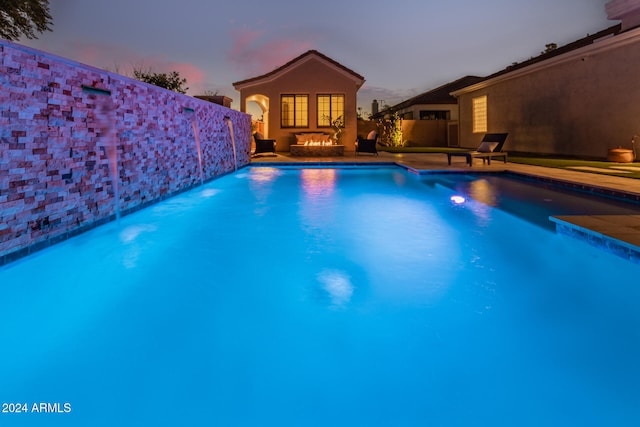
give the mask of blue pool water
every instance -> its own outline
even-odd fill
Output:
[[[0,413],[0,426],[496,426],[640,426],[640,266],[550,230],[537,217],[549,214],[546,203],[558,193],[544,193],[540,203],[512,204],[506,180],[465,176],[418,177],[399,169],[303,169],[247,168],[67,241],[0,269],[0,403],[27,403],[27,413]],[[483,203],[470,197],[473,186],[484,188],[478,196],[494,194]],[[33,404],[45,403],[54,413],[34,413]],[[464,204],[451,202],[454,195],[467,196]],[[520,205],[517,214],[504,206]]]

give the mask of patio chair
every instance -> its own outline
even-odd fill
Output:
[[[376,147],[377,139],[377,131],[372,131],[368,134],[366,139],[359,137],[356,142],[356,155],[362,152],[365,153],[371,153],[377,155],[379,154]]]
[[[252,156],[262,153],[271,153],[275,155],[276,147],[276,143],[274,139],[265,139],[261,133],[257,132],[253,135],[255,143],[255,150]]]
[[[508,133],[487,133],[484,136],[479,147],[475,151],[447,152],[448,164],[451,165],[451,158],[454,156],[465,156],[468,166],[472,166],[473,159],[480,158],[483,160],[483,165],[485,161],[490,165],[492,158],[498,158],[502,157],[505,163],[507,163],[507,152],[501,151],[508,135]]]

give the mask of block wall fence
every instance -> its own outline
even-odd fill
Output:
[[[250,162],[251,120],[249,115],[217,105],[0,39],[0,266],[25,255],[114,219],[117,211],[126,214],[201,184],[201,175],[204,181],[232,172]],[[113,181],[110,165],[117,165],[117,182]],[[200,144],[202,175],[200,171],[196,135]]]

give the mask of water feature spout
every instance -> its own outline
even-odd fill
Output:
[[[231,138],[233,150],[234,162],[234,170],[237,171],[237,156],[235,140],[233,129],[233,125],[231,120],[229,116],[225,116],[224,119],[227,123],[229,130]]]
[[[114,191],[114,208],[117,220],[120,220],[120,206],[119,185],[118,162],[117,142],[115,132],[115,122],[114,113],[115,109],[111,100],[107,98],[98,103],[97,116],[97,121],[99,133],[99,139],[105,150],[109,163],[110,174]]]

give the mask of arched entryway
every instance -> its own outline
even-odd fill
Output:
[[[269,138],[269,131],[268,127],[269,119],[269,99],[267,96],[256,94],[257,95],[252,95],[245,98],[245,105],[244,112],[252,115],[252,117],[262,118],[263,127],[262,132],[265,138]]]

